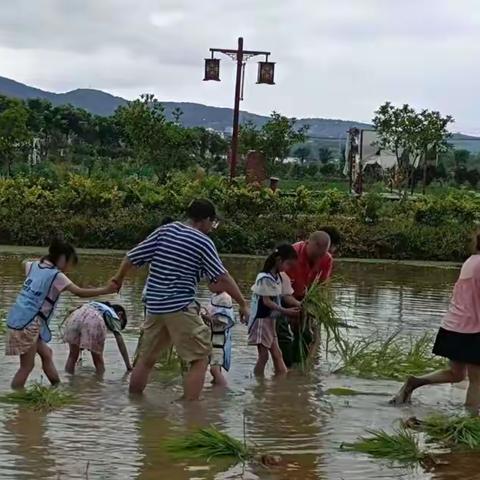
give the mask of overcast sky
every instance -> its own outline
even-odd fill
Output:
[[[369,121],[375,108],[386,100],[439,110],[456,118],[455,130],[480,134],[480,98],[477,87],[480,74],[480,2],[476,0],[134,0],[0,0],[0,74],[43,89],[60,92],[80,87],[97,88],[131,99],[145,92],[154,93],[161,100],[191,101],[220,106],[231,106],[233,102],[234,63],[224,56],[221,63],[221,82],[203,82],[203,60],[210,47],[234,48],[238,36],[243,35],[247,49],[270,50],[277,69],[276,86],[255,85],[257,64],[255,58],[248,63],[243,109],[265,115],[274,109],[289,116],[337,118]]]

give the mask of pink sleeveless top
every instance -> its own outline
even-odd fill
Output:
[[[442,327],[447,330],[462,333],[480,333],[480,255],[477,254],[470,257],[463,265],[458,279],[454,287],[453,293],[448,310],[443,320]]]

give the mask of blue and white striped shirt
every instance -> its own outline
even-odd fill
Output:
[[[180,311],[187,306],[194,300],[199,282],[203,276],[213,282],[226,272],[213,242],[208,236],[197,230],[181,223],[176,222],[161,227],[156,230],[145,240],[131,250],[127,255],[129,259],[134,265],[139,266],[150,263],[150,269],[146,287],[146,305],[148,313],[157,314],[168,313]]]

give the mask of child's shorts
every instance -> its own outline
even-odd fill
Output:
[[[25,328],[21,330],[7,329],[7,335],[5,351],[6,355],[21,355],[27,353],[37,342],[39,338],[41,326],[41,321],[38,317]]]

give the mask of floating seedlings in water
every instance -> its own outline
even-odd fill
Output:
[[[240,461],[245,461],[252,457],[252,453],[249,447],[244,443],[220,431],[214,426],[200,429],[183,437],[173,438],[169,439],[165,444],[166,451],[176,458],[201,458],[207,460],[219,457],[233,457]]]
[[[480,449],[480,418],[471,416],[454,416],[450,417],[445,415],[432,415],[422,421],[418,421],[418,429],[425,432],[429,441],[441,444],[449,448],[462,449]]]
[[[334,387],[336,388],[331,388],[325,391],[325,394],[329,395],[340,396],[354,396],[359,395],[362,393],[355,390],[349,388],[339,387]]]
[[[410,464],[420,463],[426,458],[427,454],[421,450],[418,440],[415,434],[404,429],[400,428],[395,430],[392,434],[387,433],[383,430],[368,430],[369,437],[359,437],[355,442],[342,444],[341,448],[348,451],[363,453],[370,455],[376,458],[384,458],[393,461]]]
[[[66,406],[74,401],[73,395],[57,387],[44,386],[35,382],[34,384],[25,389],[6,394],[0,397],[0,401],[4,403],[9,403],[22,405],[37,410],[43,410],[48,411]]]
[[[385,339],[371,338],[364,338],[352,341],[345,340],[340,353],[343,366],[335,372],[366,378],[378,378],[402,380],[411,375],[418,375],[445,367],[445,360],[434,356],[431,352],[432,339],[430,335],[425,334],[419,338],[400,338],[398,332]]]

